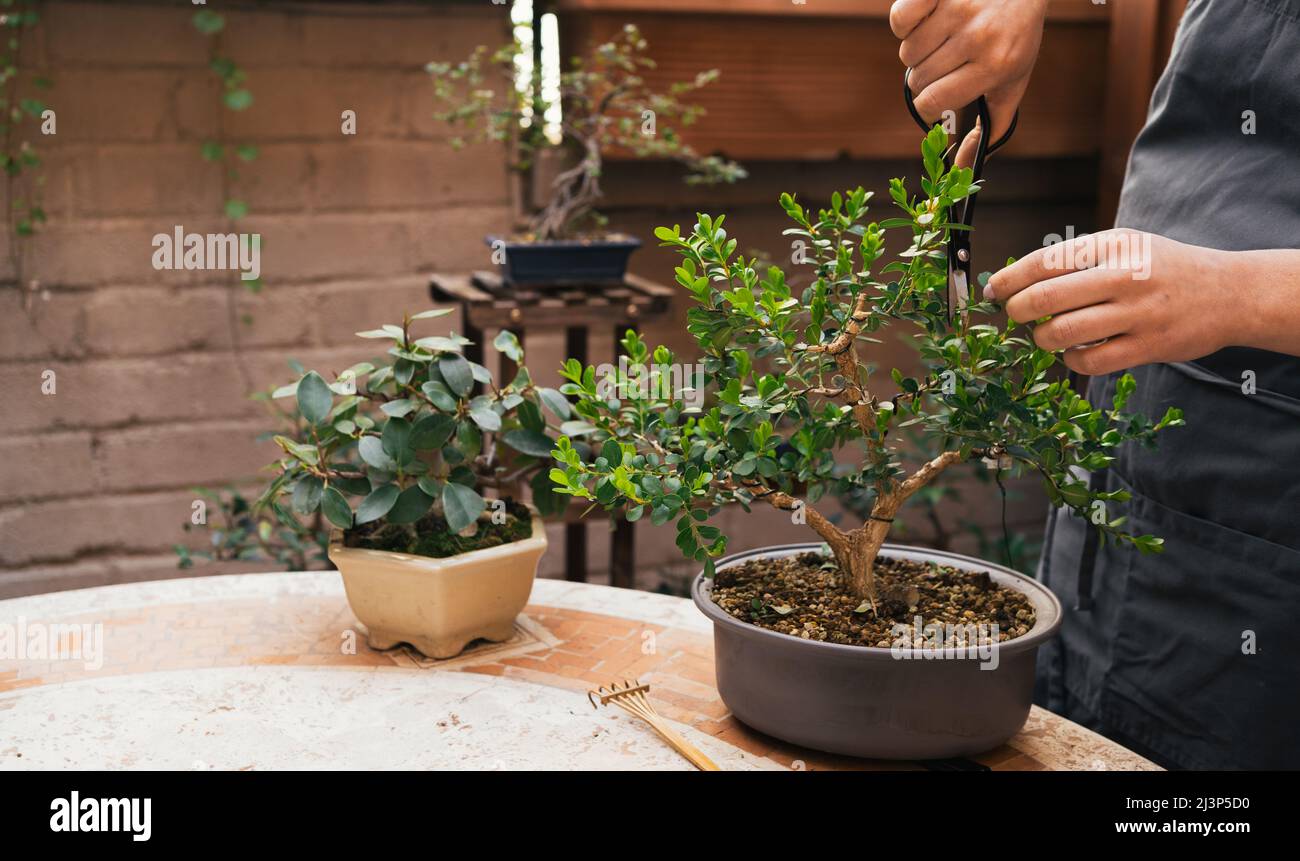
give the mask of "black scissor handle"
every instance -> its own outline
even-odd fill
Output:
[[[979,148],[977,152],[976,164],[982,168],[984,158],[998,150],[1009,141],[1018,124],[1019,110],[1015,112],[1007,130],[998,140],[990,145],[986,145],[986,137],[992,127],[986,98],[982,94],[976,101],[981,130]],[[918,112],[914,103],[914,96],[909,84],[911,71],[910,67],[905,70],[903,87],[905,103],[909,112],[916,123],[923,131],[928,132],[932,126]]]

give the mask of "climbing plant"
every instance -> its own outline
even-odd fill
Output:
[[[37,91],[49,88],[50,81],[42,75],[24,77],[22,64],[25,36],[40,20],[37,3],[18,0],[0,0],[0,31],[3,35],[3,43],[0,47],[0,137],[3,141],[0,162],[4,169],[6,202],[6,223],[11,238],[8,244],[11,268],[17,285],[24,295],[24,306],[29,307],[37,285],[28,282],[24,275],[24,239],[31,237],[47,219],[42,203],[43,176],[38,173],[42,160],[28,132],[34,125],[51,134],[54,130],[54,118],[42,100],[27,93],[26,85]]]

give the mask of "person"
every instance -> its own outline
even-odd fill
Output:
[[[1039,656],[1038,702],[1171,767],[1202,768],[1300,768],[1300,746],[1293,743],[1300,705],[1300,249],[1300,10],[1279,0],[1190,0],[1130,157],[1114,229],[1033,251],[992,276],[984,293],[1017,322],[1032,324],[1034,341],[1090,380],[1087,396],[1093,404],[1109,405],[1122,371],[1133,373],[1138,389],[1126,408],[1158,419],[1169,405],[1183,409],[1187,426],[1162,432],[1156,449],[1123,445],[1109,468],[1090,475],[1093,489],[1130,492],[1129,501],[1108,501],[1106,517],[1127,516],[1126,530],[1164,537],[1164,553],[1149,556],[1109,542],[1103,545],[1085,520],[1058,510],[1051,512],[1038,576],[1062,599],[1066,613],[1060,636]],[[920,113],[930,121],[986,95],[994,140],[1007,129],[1026,89],[1041,42],[1046,0],[896,0],[889,14]],[[975,148],[973,132],[960,145],[957,160],[969,165]]]

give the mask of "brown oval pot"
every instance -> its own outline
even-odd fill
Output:
[[[995,748],[1021,729],[1030,711],[1037,648],[1057,633],[1063,613],[1058,599],[1040,583],[1004,567],[958,554],[885,544],[881,556],[930,562],[987,574],[998,584],[1025,593],[1036,611],[1036,623],[1025,635],[999,644],[982,661],[975,647],[955,652],[962,657],[925,658],[923,651],[845,645],[806,640],[752,625],[726,614],[711,598],[712,581],[699,574],[691,588],[695,603],[714,623],[716,681],[719,693],[736,718],[755,729],[782,740],[821,751],[882,759],[934,759],[970,756]],[[823,545],[812,543],[768,548],[727,556],[716,566],[721,570],[754,558],[789,556],[817,550]]]
[[[447,658],[457,655],[475,638],[501,642],[513,636],[515,619],[528,601],[539,560],[548,546],[543,521],[534,513],[531,537],[446,558],[435,558],[393,552],[343,547],[339,531],[333,531],[327,554],[342,576],[348,601],[355,615],[368,628],[368,644],[381,651],[406,642],[428,657]]]

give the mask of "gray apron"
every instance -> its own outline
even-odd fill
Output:
[[[1039,658],[1038,702],[1172,767],[1300,769],[1300,358],[1234,347],[1193,362],[1136,367],[1137,392],[1128,407],[1158,419],[1171,404],[1183,408],[1188,426],[1162,432],[1157,450],[1125,445],[1111,468],[1090,477],[1095,488],[1130,490],[1130,503],[1110,503],[1110,515],[1128,514],[1128,529],[1165,538],[1165,553],[1143,556],[1127,547],[1099,546],[1096,533],[1080,518],[1060,510],[1052,512],[1039,577],[1064,601],[1067,611],[1061,635]],[[1181,23],[1170,61],[1153,94],[1148,121],[1132,151],[1117,223],[1192,244],[1228,250],[1300,247],[1300,0],[1192,0]],[[1118,375],[1092,379],[1088,396],[1095,405],[1109,405]],[[1254,111],[1256,134],[1243,134],[1244,111]]]

